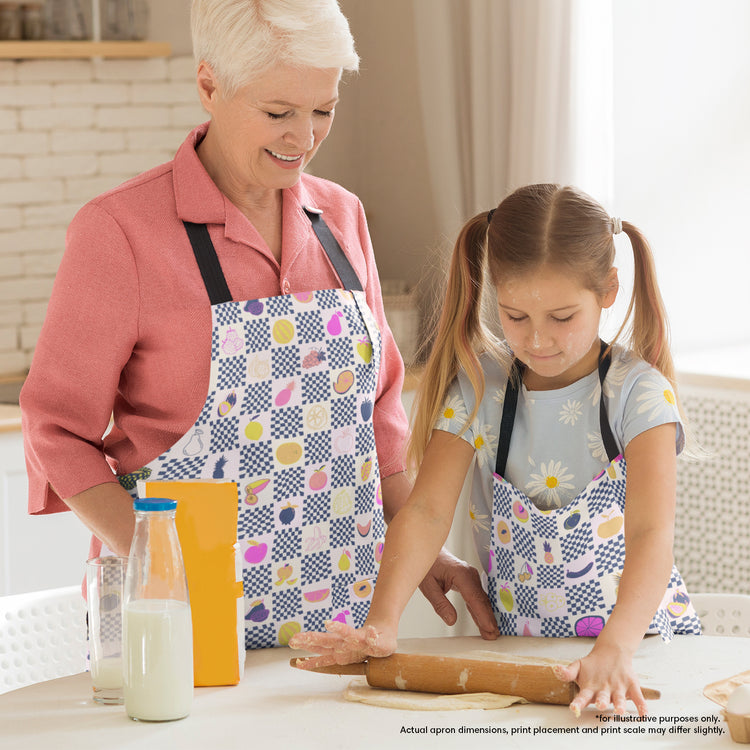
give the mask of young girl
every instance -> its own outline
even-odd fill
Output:
[[[399,616],[447,537],[464,477],[475,459],[471,507],[475,546],[487,574],[487,589],[500,634],[597,637],[590,654],[557,673],[561,679],[578,682],[580,690],[570,707],[577,714],[588,704],[622,713],[629,698],[643,716],[647,709],[631,661],[644,634],[700,633],[700,624],[672,558],[677,455],[685,445],[685,432],[674,385],[674,369],[668,346],[668,327],[649,246],[635,225],[612,218],[593,199],[575,188],[540,183],[517,190],[492,211],[476,215],[463,227],[454,250],[445,305],[419,397],[410,449],[420,469],[409,501],[389,526],[376,590],[365,626],[358,631],[334,621],[325,633],[299,633],[290,645],[322,654],[307,661],[309,666],[357,661],[394,652]],[[634,288],[620,336],[630,320],[629,348],[599,340],[601,311],[613,305],[618,291],[613,234],[627,233],[634,253]],[[485,265],[495,288],[505,342],[493,340],[479,316]]]

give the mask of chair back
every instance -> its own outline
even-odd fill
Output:
[[[86,607],[80,585],[0,597],[0,694],[28,685],[85,671],[87,650]]]
[[[704,635],[710,635],[750,637],[750,596],[743,594],[713,593],[691,593],[690,597],[695,609],[701,620]]]

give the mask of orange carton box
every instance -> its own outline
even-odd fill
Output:
[[[149,481],[140,479],[138,486],[139,497],[162,497],[177,500],[176,525],[185,564],[192,616],[194,659],[194,686],[234,685],[240,682],[244,669],[244,609],[241,559],[237,537],[237,484],[231,481],[215,480]]]

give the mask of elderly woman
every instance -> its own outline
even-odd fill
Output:
[[[348,25],[335,0],[193,0],[192,27],[199,97],[211,120],[192,131],[173,159],[90,201],[73,220],[33,365],[21,396],[32,514],[72,509],[93,532],[92,550],[127,555],[134,527],[132,503],[136,479],[228,478],[240,487],[238,535],[245,551],[246,647],[277,646],[280,626],[293,621],[304,629],[319,629],[325,620],[337,619],[357,626],[364,622],[377,572],[385,523],[405,501],[410,485],[404,472],[403,449],[408,426],[400,399],[404,366],[385,319],[375,261],[362,206],[356,197],[339,186],[303,173],[332,126],[342,71],[359,67]],[[456,617],[443,592],[453,587],[461,591],[483,634],[494,637],[495,625],[473,570],[444,551],[422,588],[447,623]]]

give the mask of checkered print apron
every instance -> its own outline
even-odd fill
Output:
[[[626,465],[618,450],[607,418],[603,394],[600,398],[600,427],[610,463],[570,504],[558,509],[539,510],[525,494],[503,479],[517,402],[520,365],[515,361],[517,379],[509,378],[506,390],[495,474],[493,480],[493,507],[488,579],[488,591],[501,634],[559,637],[599,635],[616,602],[619,582],[625,559],[624,520]],[[668,587],[647,632],[660,634],[665,642],[676,633],[701,634],[700,623],[677,568],[673,566]],[[610,363],[609,354],[601,358],[599,373],[602,385]]]
[[[120,480],[128,490],[137,478],[161,479],[226,478],[238,482],[238,536],[244,560],[245,646],[250,649],[284,645],[299,630],[322,630],[326,620],[339,620],[360,627],[366,618],[383,548],[384,528],[379,472],[372,419],[381,353],[380,333],[356,274],[320,216],[308,211],[313,227],[345,287],[233,302],[205,226],[185,224],[212,302],[213,327],[210,384],[205,404],[196,422],[179,441],[145,468]]]

